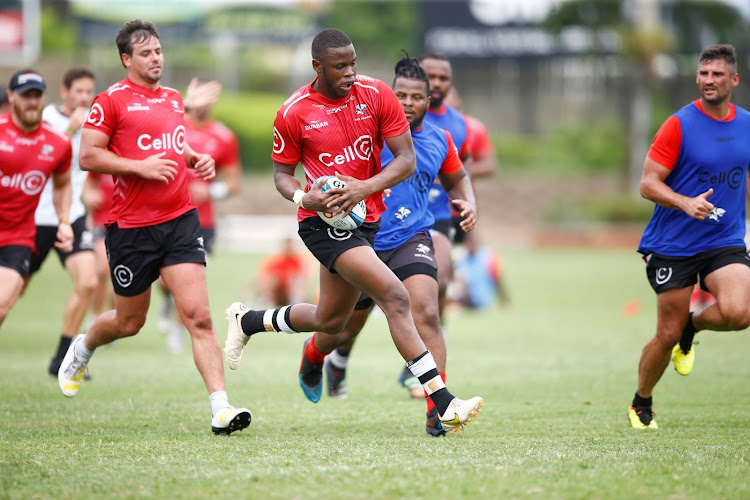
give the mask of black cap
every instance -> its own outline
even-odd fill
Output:
[[[17,71],[11,78],[9,85],[10,90],[21,94],[33,89],[46,92],[46,84],[44,79],[41,74],[31,69],[22,69],[24,70]]]

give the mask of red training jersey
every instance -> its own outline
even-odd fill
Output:
[[[292,94],[278,111],[274,124],[274,142],[272,158],[275,163],[294,165],[301,162],[307,179],[306,192],[318,177],[338,173],[365,181],[381,172],[380,155],[386,137],[395,137],[410,129],[402,108],[392,89],[384,82],[359,74],[347,97],[331,100],[312,90],[315,81]],[[376,222],[385,208],[382,199],[382,192],[375,192],[365,199],[367,210],[366,222]],[[316,215],[316,211],[299,208],[298,221]]]
[[[193,123],[190,116],[186,116],[186,135],[188,143],[194,151],[209,154],[215,161],[217,173],[222,171],[235,170],[240,167],[240,161],[238,141],[234,133],[225,125],[219,121],[213,120],[207,124],[200,127]],[[206,228],[212,228],[215,226],[214,205],[210,198],[202,203],[194,203],[197,208],[201,227]],[[189,183],[198,182],[204,183],[209,182],[197,177],[192,169],[189,169]]]
[[[469,150],[472,160],[475,161],[479,158],[493,151],[493,148],[489,134],[484,124],[476,118],[468,115],[464,115],[465,120],[466,120]]]
[[[13,122],[10,114],[0,115],[0,247],[18,245],[33,248],[35,239],[36,227],[34,215],[44,186],[52,173],[64,174],[70,169],[72,154],[71,144],[67,135],[59,132],[43,120],[37,129],[27,133],[16,126]]]
[[[94,99],[84,128],[101,131],[109,137],[107,149],[121,157],[142,160],[159,153],[166,153],[163,158],[177,161],[175,179],[168,184],[134,175],[113,175],[115,186],[113,205],[108,218],[108,225],[117,222],[120,228],[142,227],[159,224],[173,219],[192,209],[187,185],[188,175],[184,157],[185,133],[184,107],[181,95],[177,90],[162,86],[154,90],[141,87],[126,78],[112,86]]]
[[[102,198],[102,204],[91,214],[93,225],[99,228],[104,227],[107,223],[113,203],[114,187],[114,183],[113,176],[108,174],[102,174],[95,172],[90,172],[87,177],[97,181],[97,186]]]

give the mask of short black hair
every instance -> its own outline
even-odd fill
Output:
[[[322,31],[317,34],[312,42],[311,51],[312,57],[314,60],[321,61],[325,56],[328,49],[331,49],[345,47],[352,45],[351,39],[343,32],[337,29],[330,28]]]
[[[135,19],[123,25],[116,38],[116,42],[122,63],[122,55],[125,54],[132,56],[133,46],[134,43],[140,43],[152,37],[159,38],[158,32],[156,28],[151,22]]]
[[[63,84],[66,89],[70,89],[74,81],[84,78],[95,80],[95,77],[92,71],[87,68],[83,67],[74,67],[65,72],[63,79]]]
[[[439,53],[425,52],[427,53],[423,53],[418,59],[420,63],[421,62],[427,59],[430,59],[443,61],[450,62],[448,58],[444,55]]]
[[[404,78],[422,81],[425,83],[427,96],[430,92],[430,86],[428,77],[416,58],[411,58],[406,51],[404,51],[405,57],[398,61],[395,67],[394,87],[397,79],[400,78]]]
[[[3,105],[9,102],[8,96],[7,93],[8,88],[0,84],[0,105]]]
[[[701,54],[699,60],[700,63],[712,61],[719,59],[724,61],[729,65],[731,73],[736,74],[737,70],[736,54],[734,46],[730,44],[719,44],[709,46],[704,49]]]

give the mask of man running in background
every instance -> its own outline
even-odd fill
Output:
[[[73,337],[79,332],[97,284],[95,256],[93,250],[93,234],[87,224],[87,213],[81,199],[87,172],[81,170],[78,162],[82,127],[88,113],[95,92],[95,77],[91,71],[82,67],[73,67],[65,72],[60,90],[63,105],[48,104],[43,111],[42,118],[60,132],[68,135],[71,139],[72,151],[71,172],[72,195],[69,215],[74,234],[73,249],[66,253],[54,246],[60,223],[53,200],[53,187],[51,182],[47,183],[42,193],[35,215],[36,230],[35,249],[32,254],[30,274],[26,279],[26,287],[33,275],[40,269],[50,250],[54,249],[73,282],[73,288],[64,308],[60,340],[48,368],[50,375],[56,376],[63,358]]]
[[[59,222],[54,244],[62,252],[72,251],[73,239],[73,230],[70,224],[69,214],[71,197],[70,170],[72,151],[69,137],[42,120],[46,84],[42,75],[31,69],[16,71],[11,78],[7,93],[11,109],[9,113],[0,116],[0,284],[0,327],[20,295],[29,272],[36,231],[34,216],[43,188],[48,178],[52,178],[52,199]]]
[[[699,97],[668,118],[658,131],[646,158],[640,188],[641,195],[657,204],[643,235],[638,250],[644,257],[648,279],[657,296],[657,316],[656,333],[643,348],[638,368],[638,386],[627,415],[633,428],[658,428],[654,415],[652,393],[672,358],[678,374],[689,375],[695,359],[694,336],[700,330],[729,331],[745,330],[750,324],[750,257],[744,244],[745,228],[747,170],[750,160],[750,113],[731,103],[732,91],[739,83],[735,50],[732,45],[713,45],[702,50],[696,75]],[[717,301],[698,311],[690,312],[690,299],[696,282],[713,295]]]
[[[80,388],[83,373],[96,348],[121,338],[136,335],[144,325],[151,297],[151,285],[161,275],[174,296],[177,308],[191,335],[194,360],[208,391],[212,415],[211,432],[228,434],[250,425],[251,415],[247,409],[231,407],[225,389],[221,354],[212,324],[205,275],[205,250],[202,243],[197,212],[189,201],[187,164],[191,165],[199,177],[209,180],[215,176],[214,162],[210,155],[196,153],[185,140],[184,110],[180,92],[160,84],[164,60],[157,30],[152,23],[134,20],[123,25],[116,38],[121,62],[127,71],[127,77],[96,97],[83,130],[80,158],[81,168],[115,176],[114,203],[109,215],[106,239],[115,297],[115,308],[100,315],[85,335],[76,335],[65,356],[58,375],[60,389],[66,397],[74,397]]]

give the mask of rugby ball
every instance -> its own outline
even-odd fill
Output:
[[[365,221],[367,211],[364,199],[355,206],[347,216],[342,213],[335,215],[320,211],[317,212],[319,217],[328,224],[335,228],[345,230],[352,230],[358,227]],[[339,188],[345,188],[346,183],[335,176],[328,175],[320,177],[313,182],[313,187],[322,184],[321,190],[324,194],[328,189]],[[338,206],[331,208],[338,208]]]

